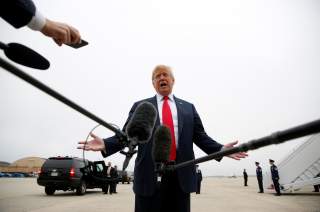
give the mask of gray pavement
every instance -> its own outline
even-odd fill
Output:
[[[118,184],[118,194],[109,195],[104,195],[100,189],[88,189],[86,195],[82,196],[77,196],[72,191],[66,192],[61,191],[56,192],[54,196],[46,196],[43,187],[37,185],[35,178],[0,178],[0,212],[62,212],[66,211],[81,212],[125,212],[134,211],[134,195],[132,191],[132,185],[123,184]],[[315,193],[311,192],[314,187],[306,187],[298,192],[285,194],[279,197],[273,195],[273,191],[268,190],[263,194],[258,194],[257,182],[254,177],[249,177],[249,187],[243,187],[243,182],[241,177],[237,178],[204,178],[202,186],[202,190],[201,195],[191,194],[191,207],[193,212],[205,212],[220,211],[227,212],[231,211],[244,212],[315,212],[320,212],[320,193]]]

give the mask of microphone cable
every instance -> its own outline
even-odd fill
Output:
[[[86,163],[85,154],[85,148],[87,144],[91,133],[95,130],[100,126],[102,125],[100,124],[98,124],[92,128],[89,132],[85,140],[84,146],[82,151],[83,161],[85,165],[84,169],[89,169],[91,173],[91,170],[89,168],[89,162],[88,164]],[[106,181],[106,179],[104,178],[99,177],[92,175],[93,178],[99,180]],[[111,123],[107,123],[109,124],[120,130],[120,127],[118,125]]]

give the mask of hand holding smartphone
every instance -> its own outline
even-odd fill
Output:
[[[80,43],[72,44],[64,44],[69,46],[77,49],[82,47],[88,45],[88,42],[84,40],[82,40],[82,38]]]

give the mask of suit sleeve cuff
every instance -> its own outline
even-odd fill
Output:
[[[224,157],[219,157],[221,158],[217,158],[216,161],[220,162],[223,158]],[[222,145],[220,150],[218,151],[222,151],[226,148]]]
[[[108,155],[107,154],[106,147],[106,143],[104,140],[104,148],[105,149],[101,150],[101,153],[103,157],[107,157]]]
[[[30,22],[29,22],[27,26],[31,29],[37,31],[41,31],[44,26],[46,22],[46,18],[37,10],[36,10],[35,14],[32,18]]]

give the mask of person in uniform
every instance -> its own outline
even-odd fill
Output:
[[[276,193],[276,194],[274,195],[279,196],[281,195],[279,181],[279,176],[278,169],[276,165],[274,165],[274,160],[270,159],[269,158],[269,162],[271,166],[270,169],[271,169],[271,173],[272,179]]]
[[[259,166],[259,162],[255,162],[256,168],[256,174],[259,187],[259,192],[257,193],[264,193],[263,184],[262,168]]]
[[[316,184],[318,185],[314,185],[314,191],[312,192],[319,192],[320,184]],[[316,175],[315,178],[318,177],[320,177],[320,173]]]
[[[247,184],[248,180],[248,176],[245,168],[243,172],[244,182],[244,186],[249,186]]]

